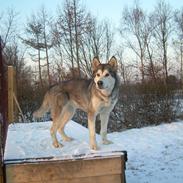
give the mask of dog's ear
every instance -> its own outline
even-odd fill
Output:
[[[96,71],[97,67],[101,64],[98,58],[99,57],[94,57],[92,63],[92,70],[95,71]]]
[[[115,56],[112,56],[108,63],[112,68],[114,71],[117,71],[117,60]]]

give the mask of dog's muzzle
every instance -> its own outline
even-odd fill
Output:
[[[98,81],[97,84],[99,89],[103,89],[104,85],[103,87],[103,81]]]

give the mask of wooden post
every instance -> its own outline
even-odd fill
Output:
[[[15,71],[13,67],[14,66],[8,66],[8,122],[11,123],[15,121],[15,111],[14,96],[16,90],[14,89],[16,88],[15,85]]]

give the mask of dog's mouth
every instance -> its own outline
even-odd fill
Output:
[[[102,90],[107,90],[108,88],[109,87],[104,87],[102,84],[102,86],[97,84],[97,89]]]
[[[103,90],[101,89],[106,89],[102,86],[97,85],[98,89]]]

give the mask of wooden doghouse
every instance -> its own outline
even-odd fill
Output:
[[[55,160],[51,159],[47,160],[41,160],[39,159],[19,161],[17,160],[5,161],[6,179],[7,183],[125,183],[125,168],[126,154],[122,152],[114,152],[107,155],[101,156],[93,155],[93,157],[86,157],[84,154],[79,157],[73,157],[72,159],[62,160]]]
[[[125,183],[125,164],[127,160],[127,152],[113,149],[116,144],[101,147],[100,151],[91,151],[89,147],[88,140],[85,144],[88,134],[88,130],[80,125],[71,121],[66,128],[67,133],[76,139],[72,142],[67,142],[64,144],[64,148],[56,149],[52,147],[49,131],[51,123],[35,123],[10,125],[7,138],[4,161],[6,178],[6,183]],[[76,135],[75,131],[80,132]]]

